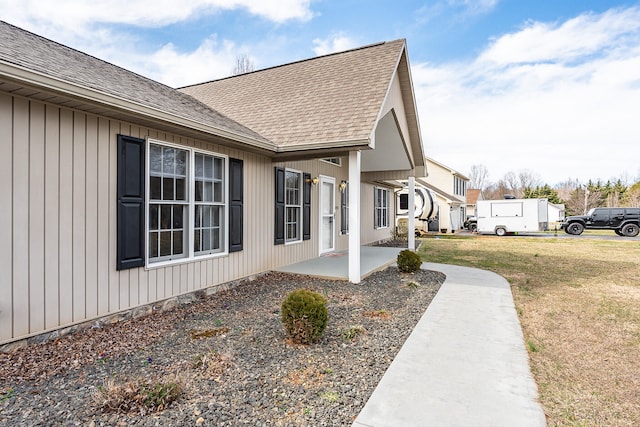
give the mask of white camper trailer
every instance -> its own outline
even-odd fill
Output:
[[[515,199],[493,200],[478,200],[476,205],[477,213],[477,232],[483,234],[495,234],[499,236],[503,236],[508,233],[516,233],[546,231],[548,228],[548,201],[545,197],[536,199]]]
[[[414,201],[415,205],[414,216],[415,220],[415,226],[419,234],[428,231],[428,224],[438,216],[439,208],[435,193],[423,186],[416,184],[415,189],[415,197]],[[396,192],[396,226],[399,230],[404,227],[406,231],[406,225],[408,218],[408,188],[404,188]],[[399,231],[400,235],[404,233]]]

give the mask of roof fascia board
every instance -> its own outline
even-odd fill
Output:
[[[424,151],[422,145],[421,135],[418,118],[417,107],[413,95],[413,83],[412,83],[410,70],[407,70],[407,75],[409,76],[410,94],[412,111],[415,113],[417,130],[417,136],[420,156],[416,157],[413,152],[406,147],[405,149],[409,154],[409,159],[413,168],[424,165]],[[384,116],[383,109],[392,89],[392,83],[396,77],[400,80],[399,68],[402,61],[403,57],[407,55],[405,42],[395,64],[394,71],[392,75],[376,119],[376,124],[371,132],[371,140],[375,141],[373,136],[376,130],[377,124]],[[405,116],[407,113],[407,102],[404,95],[401,82],[400,83],[400,87],[405,110]],[[375,142],[373,142],[371,147],[375,149]],[[408,69],[408,59],[406,62]],[[409,130],[411,125],[409,122]]]
[[[49,91],[85,101],[89,101],[132,114],[140,115],[181,126],[205,133],[240,142],[254,147],[273,152],[277,151],[276,145],[245,136],[197,121],[183,118],[174,114],[168,113],[159,109],[148,107],[136,102],[131,101],[100,91],[71,83],[58,79],[0,60],[0,76],[5,77],[15,82],[29,85],[30,87],[41,88]]]

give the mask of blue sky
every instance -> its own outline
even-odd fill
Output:
[[[258,69],[386,40],[406,38],[426,155],[465,174],[474,164],[485,165],[493,182],[510,172],[531,171],[551,185],[570,179],[579,180],[621,178],[631,184],[640,178],[640,1],[538,0],[341,1],[279,0],[104,0],[96,3],[80,0],[0,0],[0,19],[175,87],[228,76],[239,53],[247,55]]]

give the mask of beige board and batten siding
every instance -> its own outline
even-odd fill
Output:
[[[272,269],[276,267],[318,256],[318,234],[317,187],[312,188],[312,239],[293,245],[274,245],[274,164],[269,158],[63,107],[0,92],[0,190],[4,200],[0,214],[0,344],[83,322]],[[227,255],[155,268],[138,268],[116,271],[117,185],[117,134],[170,142],[244,160],[244,250]],[[346,176],[347,170],[317,160],[282,164],[317,176],[321,174],[335,177],[338,182]]]
[[[361,187],[361,223],[360,228],[362,244],[368,244],[390,239],[393,235],[394,231],[395,206],[393,189],[382,186],[367,183],[363,183]],[[388,189],[388,226],[376,229],[374,225],[374,190],[376,187]]]

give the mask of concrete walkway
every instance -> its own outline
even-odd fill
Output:
[[[537,399],[537,388],[530,371],[522,333],[508,282],[497,274],[483,270],[438,264],[424,263],[422,268],[443,272],[447,279],[388,369],[379,384],[354,423],[353,427],[452,426],[510,426],[546,426],[546,421],[542,408]]]

